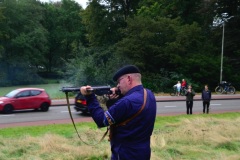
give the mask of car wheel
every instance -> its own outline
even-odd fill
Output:
[[[8,104],[4,106],[3,111],[5,114],[11,114],[13,110],[13,106],[9,104]]]
[[[44,111],[45,112],[49,110],[49,104],[47,103],[42,103],[42,105],[40,107],[41,111]]]

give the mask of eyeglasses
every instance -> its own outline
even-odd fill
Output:
[[[122,79],[123,79],[127,77],[123,77],[117,80],[117,84],[119,84]]]

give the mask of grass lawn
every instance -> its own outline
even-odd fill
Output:
[[[152,156],[151,160],[221,160],[240,160],[240,112],[235,113],[231,113],[200,115],[185,115],[157,117],[153,134],[151,140]],[[106,130],[106,128],[98,129],[94,122],[82,122],[77,124],[77,128],[80,134],[82,141],[78,138],[72,125],[73,124],[58,124],[42,126],[22,127],[17,127],[0,129],[0,159],[23,160],[104,160],[109,159],[111,154],[109,144],[107,137],[100,143],[98,143]]]

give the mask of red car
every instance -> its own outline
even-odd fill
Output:
[[[12,91],[2,97],[0,97],[0,111],[7,114],[12,113],[13,110],[33,109],[37,110],[40,109],[45,112],[48,111],[49,107],[51,104],[51,100],[49,96],[44,89],[38,88],[21,88]]]

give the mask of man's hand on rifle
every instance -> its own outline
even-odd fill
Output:
[[[86,96],[92,94],[92,87],[90,86],[82,86],[80,89],[82,95]]]
[[[113,93],[109,95],[110,100],[111,99],[115,99],[119,97],[119,94],[117,94],[117,90],[118,91],[120,90],[116,87],[110,89],[112,92]]]
[[[119,93],[120,93],[118,88],[117,87],[111,88],[107,88],[104,86],[103,88],[99,87],[101,88],[97,87],[98,88],[94,87],[87,85],[88,86],[83,86],[80,88],[81,94],[85,96],[90,95],[93,93],[98,94],[96,95],[101,95],[101,96],[105,94],[109,96],[110,99],[114,99],[119,97]]]

